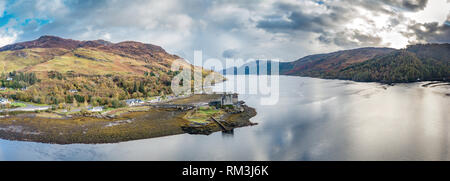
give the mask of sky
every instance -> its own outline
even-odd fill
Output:
[[[361,47],[382,47],[403,48],[410,44],[425,43],[450,43],[450,0],[276,0],[248,0],[244,1],[236,0],[80,0],[0,0],[0,46],[36,39],[43,35],[50,35],[79,40],[91,40],[102,39],[113,42],[132,40],[161,46],[170,53],[192,60],[195,50],[201,50],[204,59],[211,58],[222,60],[226,58],[257,59],[277,59],[281,61],[292,61],[307,55]]]

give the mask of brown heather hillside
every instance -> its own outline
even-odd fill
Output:
[[[437,80],[446,81],[450,80],[450,44],[420,44],[408,46],[406,49],[397,50],[388,48],[364,48],[342,51],[326,54],[314,55],[305,57],[293,62],[281,63],[281,74],[337,79],[341,79],[357,81],[390,83],[409,82],[429,80]]]
[[[391,52],[395,51],[395,49],[387,48],[372,48],[362,48],[335,52],[323,54],[319,54],[307,56],[292,62],[280,62],[279,65],[280,69],[279,70],[280,75],[292,75],[303,76],[318,77],[322,75],[334,73],[351,65],[363,62],[373,58],[381,55],[385,55]],[[243,72],[245,67],[253,64],[248,64],[238,68],[238,71]],[[227,74],[234,72],[231,67],[231,69],[226,70]],[[266,62],[270,64],[270,61]],[[260,68],[266,68],[265,66]],[[259,62],[257,60],[257,65]]]
[[[361,48],[359,49],[347,50],[335,52],[327,54],[323,54],[313,55],[305,57],[293,62],[290,62],[285,65],[287,68],[280,71],[282,74],[291,75],[296,75],[315,76],[332,72],[336,72],[353,64],[364,62],[377,56],[384,55],[396,50],[389,48]]]
[[[427,80],[435,80],[446,81],[450,80],[450,64],[449,57],[441,59],[433,57],[442,57],[435,52],[430,55],[417,55],[417,53],[409,51],[408,49],[402,49],[383,56],[377,57],[361,63],[352,65],[339,71],[335,76],[340,79],[345,79],[357,81],[379,82],[386,83],[392,83],[411,82]]]
[[[129,41],[117,43],[112,43],[104,40],[82,41],[61,38],[53,36],[43,36],[36,40],[8,45],[0,48],[0,56],[1,86],[9,88],[0,92],[0,96],[26,101],[32,101],[37,103],[56,104],[78,103],[82,102],[111,106],[124,99],[171,94],[170,85],[172,78],[179,72],[170,70],[173,62],[181,57],[168,53],[160,46]],[[207,70],[200,72],[194,72],[203,76],[211,74],[221,77],[218,73]],[[192,66],[187,62],[182,60],[181,64]],[[78,90],[75,93],[68,90]],[[19,90],[26,87],[28,90]]]
[[[335,52],[324,54],[310,55],[292,62],[279,62],[280,67],[279,71],[280,75],[288,75],[314,77],[332,79],[341,79],[357,81],[391,83],[408,82],[432,80],[446,81],[450,81],[450,44],[420,44],[409,46],[405,49],[398,50],[389,48],[362,48]],[[255,63],[249,63],[238,68],[230,68],[223,71],[227,74],[232,74],[238,72],[246,72],[244,69],[258,65],[258,61]],[[267,67],[259,67],[265,69],[270,68],[267,64]],[[266,63],[270,64],[270,60]]]
[[[91,67],[83,67],[85,64],[78,64],[78,67],[70,66],[65,65],[75,61],[84,62],[80,59],[102,62],[106,63],[100,66],[98,72],[92,74],[119,73],[136,73],[143,74],[146,69],[138,66],[148,65],[146,67],[155,66],[162,69],[169,69],[172,62],[180,57],[168,53],[159,46],[128,41],[115,44],[104,40],[84,41],[80,41],[50,36],[43,36],[36,40],[14,44],[1,47],[0,51],[2,55],[0,61],[2,61],[4,72],[14,70],[19,71],[21,67],[14,66],[14,62],[3,61],[1,60],[9,60],[26,59],[27,61],[37,59],[44,61],[52,61],[46,64],[51,64],[49,68],[53,70],[58,67],[51,67],[55,65],[65,66],[65,70],[54,70],[57,71],[76,71],[83,68],[93,68]],[[47,69],[40,69],[29,67],[31,65],[36,65],[43,62],[23,62],[18,65],[25,63],[28,70],[39,71],[47,71]],[[59,62],[57,58],[69,58],[68,62]],[[41,66],[38,68],[46,68]]]

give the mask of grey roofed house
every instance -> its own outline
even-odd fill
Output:
[[[238,94],[224,94],[220,99],[213,101],[209,102],[209,105],[212,106],[221,107],[219,106],[236,105],[238,104]]]
[[[0,98],[0,104],[9,104],[10,103],[9,99],[5,98]]]
[[[98,107],[94,107],[89,109],[89,111],[95,112],[99,112],[103,111],[103,107],[99,106]]]
[[[238,103],[238,94],[224,94],[221,99],[221,104],[224,105],[234,105]]]
[[[76,89],[72,89],[68,91],[72,93],[77,93],[79,91]]]
[[[125,101],[127,105],[131,106],[135,105],[142,104],[145,102],[139,99],[129,99]]]

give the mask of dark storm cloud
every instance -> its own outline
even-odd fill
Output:
[[[170,52],[190,59],[194,50],[203,50],[204,57],[243,58],[254,58],[258,56],[291,60],[304,55],[364,46],[390,46],[390,43],[398,41],[397,34],[402,42],[395,47],[404,46],[407,42],[403,37],[424,42],[449,42],[448,27],[450,23],[435,22],[425,18],[416,21],[406,14],[422,12],[433,1],[421,0],[295,0],[269,1],[251,0],[247,1],[231,0],[192,0],[188,1],[178,0],[131,0],[127,1],[109,0],[11,0],[6,7],[7,14],[13,14],[17,25],[11,22],[9,28],[0,29],[0,42],[9,42],[30,40],[46,34],[75,39],[104,39],[114,42],[132,40],[160,45]],[[42,19],[50,23],[41,24]]]
[[[317,32],[325,32],[325,29],[328,29],[338,25],[343,22],[347,22],[353,18],[360,16],[354,9],[355,5],[370,10],[375,13],[383,13],[394,14],[394,11],[390,9],[386,9],[386,5],[388,5],[403,8],[412,11],[422,10],[427,5],[427,0],[393,0],[371,1],[362,0],[356,1],[343,0],[347,3],[353,6],[339,6],[334,4],[330,5],[325,5],[330,12],[327,14],[305,14],[298,5],[287,3],[275,3],[274,7],[282,14],[274,14],[266,17],[258,22],[257,27],[271,31],[276,31],[285,29],[292,30],[310,31]]]
[[[418,42],[410,42],[413,43],[417,43],[419,42],[424,43],[428,42],[429,43],[446,43],[450,42],[450,22],[448,19],[447,22],[441,25],[437,23],[433,22],[434,23],[419,23],[411,25],[409,25],[408,30],[413,31],[411,32],[403,32],[403,34],[407,37],[415,37],[417,41]]]
[[[363,18],[366,24],[376,28],[375,22],[365,15],[359,13],[356,8],[361,8],[370,12],[373,16],[385,14],[390,16],[383,30],[389,31],[399,25],[404,24],[409,21],[402,12],[415,12],[423,10],[427,6],[428,0],[384,0],[378,1],[356,0],[342,0],[349,5],[344,6],[340,3],[333,1],[328,1],[322,4],[327,9],[326,13],[306,13],[304,8],[297,4],[293,3],[275,3],[274,8],[274,13],[264,17],[258,21],[256,27],[263,29],[269,32],[286,32],[286,33],[299,31],[317,33],[318,35],[317,40],[326,44],[333,44],[344,47],[367,46],[389,46],[389,44],[383,44],[383,38],[373,34],[356,30],[343,29],[339,30],[345,23],[351,22],[356,18]],[[438,25],[438,23],[428,23],[421,25],[409,25],[409,29],[413,30],[414,33],[402,33],[408,37],[416,36],[418,40],[424,41],[443,42],[448,42],[448,27],[450,23],[442,25]],[[419,27],[424,25],[427,30],[423,32]]]
[[[384,1],[388,3],[387,4],[395,5],[401,7],[405,8],[409,10],[415,11],[419,10],[423,10],[425,7],[428,1],[429,0],[386,0]]]
[[[281,16],[277,16],[273,15],[265,19],[258,22],[257,27],[260,28],[270,31],[279,31],[284,29],[289,30],[300,30],[307,31],[322,32],[322,27],[326,26],[325,25],[320,17],[315,17],[306,15],[301,12],[292,12],[286,19]]]
[[[398,8],[402,10],[411,11],[417,11],[422,10],[426,7],[428,0],[382,0],[378,1],[356,0],[344,0],[346,3],[363,7],[369,10],[376,11],[384,13],[392,14],[393,12],[391,8]]]
[[[257,22],[257,27],[270,31],[295,30],[308,31],[320,33],[325,32],[325,29],[330,29],[342,22],[348,21],[350,17],[347,15],[351,12],[347,9],[336,6],[330,6],[331,13],[326,15],[318,14],[308,14],[304,13],[298,5],[294,5],[286,3],[276,3],[275,6],[281,14],[275,14],[267,16],[264,19]]]
[[[318,37],[318,40],[326,44],[328,44],[332,43],[339,46],[344,47],[368,46],[378,45],[382,43],[382,38],[378,36],[374,35],[366,34],[360,32],[360,31],[355,30],[353,31],[343,31],[335,33],[332,34],[328,33],[323,34]]]
[[[382,40],[380,37],[368,34],[365,34],[359,31],[354,30],[352,31],[348,30],[335,32],[335,29],[345,23],[351,21],[354,17],[358,15],[353,7],[344,7],[332,5],[327,5],[328,14],[307,14],[303,12],[301,8],[296,5],[285,3],[278,3],[276,7],[282,12],[288,13],[285,15],[275,15],[267,16],[262,20],[258,22],[257,27],[270,32],[291,31],[301,31],[317,33],[319,34],[317,40],[323,43],[328,44],[332,43],[339,46],[345,47],[368,46],[376,46],[381,44]],[[365,20],[369,24],[373,24],[374,22],[368,19]]]

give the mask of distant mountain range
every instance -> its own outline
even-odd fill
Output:
[[[171,67],[175,60],[180,59],[179,56],[167,53],[163,48],[155,45],[129,41],[114,43],[102,40],[82,41],[68,39],[52,36],[43,36],[35,40],[8,45],[0,48],[0,70],[2,74],[0,78],[1,88],[12,88],[0,92],[0,96],[26,101],[49,104],[72,103],[74,98],[79,102],[99,102],[103,105],[111,105],[113,101],[134,98],[162,95],[171,93],[170,87],[172,79],[179,71],[171,71]],[[201,69],[195,73],[205,76],[210,74],[221,75],[213,71]],[[193,66],[184,60],[179,63],[188,66]]]
[[[408,46],[406,49],[378,48],[363,48],[347,50],[324,54],[320,54],[307,56],[292,62],[279,62],[279,71],[280,75],[304,76],[331,79],[339,79],[359,81],[370,82],[395,83],[400,82],[410,82],[426,80],[441,80],[446,81],[450,80],[450,44],[420,44]],[[254,74],[259,72],[261,68],[270,70],[271,62],[255,61],[257,62],[246,64],[240,67],[234,67],[223,71],[224,74]],[[260,64],[268,67],[259,67]]]

